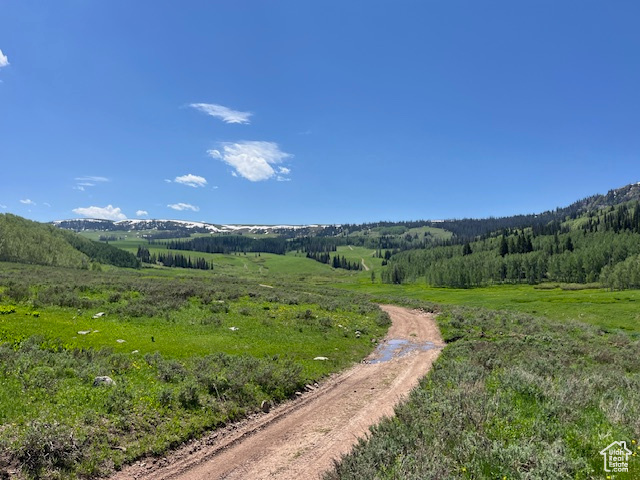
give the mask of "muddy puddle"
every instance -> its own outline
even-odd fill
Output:
[[[431,342],[414,342],[404,339],[391,339],[379,345],[373,353],[368,363],[374,364],[386,362],[394,358],[401,357],[415,351],[428,351],[437,347]]]

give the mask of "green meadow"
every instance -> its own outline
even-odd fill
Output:
[[[282,402],[308,383],[345,368],[367,355],[386,331],[389,319],[363,296],[299,281],[299,274],[285,271],[287,266],[316,261],[285,256],[275,263],[282,271],[267,278],[256,269],[244,276],[158,267],[134,271],[109,268],[99,271],[0,263],[0,424],[0,469],[19,469],[33,478],[70,478],[101,475],[146,454],[159,454],[207,430],[258,410],[263,402]],[[93,387],[95,378],[106,375],[116,382],[116,387]]]
[[[611,291],[601,288],[585,288],[581,286],[569,284],[517,285],[499,285],[488,287],[464,289],[437,288],[418,283],[401,285],[373,283],[367,278],[360,278],[355,282],[336,283],[337,287],[370,295],[377,301],[390,301],[395,298],[403,298],[447,305],[462,305],[530,314],[560,321],[576,320],[594,325],[606,330],[620,330],[632,333],[640,333],[640,290]]]
[[[387,302],[439,312],[438,322],[448,345],[430,373],[391,419],[372,429],[372,435],[341,460],[325,478],[413,479],[418,478],[604,478],[598,451],[613,440],[637,441],[640,437],[639,290],[610,291],[595,285],[551,284],[537,285],[505,285],[468,289],[434,288],[420,282],[398,285],[380,284],[381,260],[367,247],[339,246],[336,253],[350,261],[364,261],[371,271],[349,271],[330,267],[294,251],[284,255],[261,253],[233,254],[181,253],[213,261],[214,270],[205,271],[145,265],[140,271],[104,266],[99,270],[82,270],[1,263],[0,268],[0,417],[0,469],[18,469],[31,478],[97,477],[149,453],[158,455],[202,433],[258,410],[262,401],[283,402],[306,384],[361,360],[385,333],[389,321],[374,304]],[[157,253],[165,248],[131,237],[111,243],[134,253],[140,244]],[[93,380],[102,374],[114,378],[116,387],[93,387]]]

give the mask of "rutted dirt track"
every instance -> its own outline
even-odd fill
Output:
[[[409,392],[428,371],[441,350],[443,343],[432,314],[383,304],[382,309],[389,313],[393,322],[386,339],[387,345],[398,344],[403,350],[394,352],[390,361],[381,361],[390,353],[377,351],[369,357],[368,361],[333,377],[300,398],[277,407],[267,414],[257,415],[229,428],[221,430],[188,445],[162,459],[138,462],[114,476],[114,480],[135,479],[176,479],[185,480],[208,479],[317,479],[332,466],[332,460],[349,451],[358,438],[366,436],[369,428],[383,417],[392,415],[394,406]]]

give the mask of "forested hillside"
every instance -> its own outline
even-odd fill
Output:
[[[580,283],[601,282],[612,288],[627,288],[640,287],[640,204],[636,201],[589,211],[581,216],[567,216],[564,222],[554,220],[545,225],[534,225],[519,229],[506,229],[464,244],[401,252],[391,257],[388,269],[382,274],[383,281],[390,283],[400,283],[424,278],[432,286],[467,287],[480,286],[495,283],[526,283],[535,284],[548,281]]]
[[[61,230],[52,226],[28,220],[12,214],[0,214],[0,261],[79,268],[87,268],[91,262],[96,262],[125,267],[139,267],[139,262],[132,254],[111,246],[92,241],[68,231]]]
[[[89,258],[69,244],[66,240],[64,232],[48,225],[41,224],[10,214],[1,214],[0,219],[0,260],[23,263],[81,268],[89,265]]]

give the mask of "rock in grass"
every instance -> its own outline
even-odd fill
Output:
[[[110,386],[114,386],[117,384],[116,383],[113,379],[108,376],[98,376],[94,378],[93,386],[95,387],[104,386],[102,385]]]
[[[315,356],[314,360],[323,361],[329,360],[328,359],[328,357],[320,356],[316,357]]]

